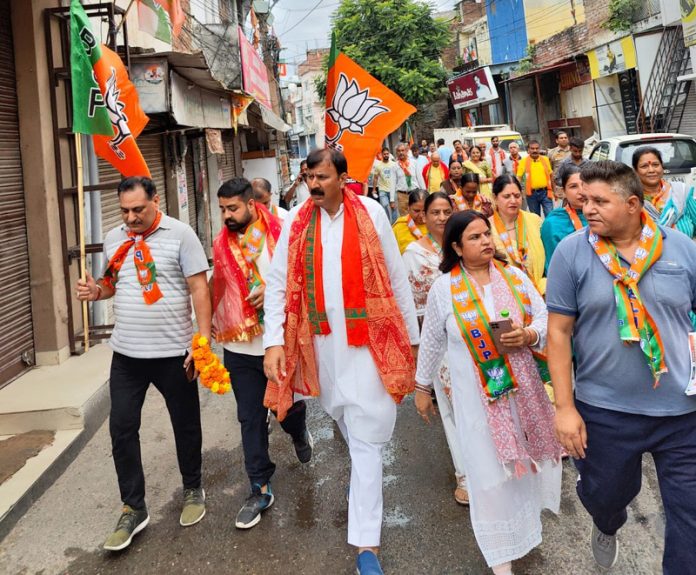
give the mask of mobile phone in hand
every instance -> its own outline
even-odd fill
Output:
[[[193,359],[188,365],[185,371],[187,379],[190,382],[194,382],[197,377],[197,376]]]
[[[491,330],[494,342],[499,353],[503,354],[515,351],[514,349],[508,348],[500,341],[500,336],[506,333],[513,331],[511,319],[503,319],[505,320],[492,321],[489,323]]]

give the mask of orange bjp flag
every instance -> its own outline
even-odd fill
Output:
[[[98,83],[113,129],[113,136],[93,134],[95,152],[98,156],[107,161],[125,177],[134,176],[150,176],[149,170],[135,140],[142,131],[149,120],[140,106],[136,89],[128,77],[126,69],[120,57],[106,46],[100,45],[102,57],[94,65],[94,74]]]
[[[336,148],[344,153],[348,161],[349,174],[354,179],[364,183],[367,179],[373,166],[375,154],[379,152],[385,138],[397,129],[411,115],[416,112],[416,108],[402,99],[343,53],[337,53],[334,34],[332,40],[327,81],[325,125],[326,146]]]

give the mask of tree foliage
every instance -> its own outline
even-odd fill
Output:
[[[333,29],[336,34],[337,49],[344,53],[412,105],[426,104],[436,99],[444,90],[445,70],[440,61],[440,53],[452,40],[447,21],[433,18],[429,5],[413,0],[343,0],[333,17]],[[321,97],[326,97],[326,73],[317,80],[317,89]]]

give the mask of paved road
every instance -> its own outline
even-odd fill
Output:
[[[111,457],[107,423],[101,428],[69,468],[35,504],[0,545],[0,573],[9,575],[182,574],[315,575],[353,574],[354,554],[346,543],[347,506],[344,494],[349,472],[347,452],[332,421],[312,401],[309,424],[315,439],[315,458],[305,467],[296,461],[290,440],[276,424],[271,439],[271,450],[278,467],[274,480],[275,504],[257,527],[247,532],[236,531],[231,523],[248,491],[232,393],[222,398],[201,390],[204,425],[204,480],[208,498],[207,515],[201,523],[185,530],[178,525],[181,492],[170,425],[162,398],[151,388],[145,407],[142,439],[151,523],[129,549],[119,554],[104,553],[99,547],[117,520],[120,502]],[[385,457],[385,509],[382,562],[387,574],[490,574],[477,548],[466,510],[452,500],[453,470],[440,424],[426,427],[416,415],[410,399],[401,406],[396,431]],[[544,544],[515,564],[515,574],[582,575],[597,573],[588,550],[589,520],[573,492],[575,474],[571,463],[565,462],[562,515],[544,515]],[[663,520],[652,462],[646,459],[643,492],[630,508],[630,521],[621,533],[622,556],[612,573],[624,575],[659,575]]]

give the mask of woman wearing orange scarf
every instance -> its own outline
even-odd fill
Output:
[[[540,233],[542,221],[540,217],[530,212],[521,210],[522,198],[522,191],[520,182],[515,176],[504,175],[497,178],[493,186],[493,192],[495,199],[495,211],[491,219],[493,237],[497,249],[507,257],[509,263],[522,270],[528,275],[542,295],[545,293],[546,280],[544,276],[545,260],[545,252]]]
[[[434,411],[430,393],[443,356],[447,355],[452,384],[451,397],[457,434],[466,470],[472,527],[486,562],[496,575],[512,575],[512,561],[527,555],[541,540],[540,513],[546,508],[558,513],[561,488],[561,448],[554,436],[554,411],[541,383],[547,374],[545,363],[538,353],[545,346],[547,313],[543,299],[523,271],[497,260],[489,221],[476,211],[454,213],[447,224],[443,244],[442,275],[432,284],[425,313],[416,379],[415,409],[427,422]],[[511,330],[500,335],[501,348],[493,340],[492,321],[511,320]]]

